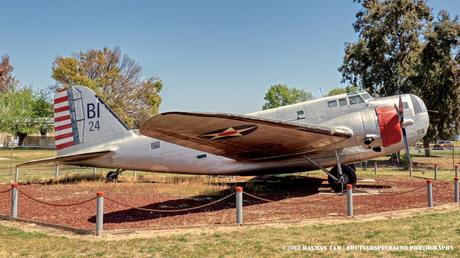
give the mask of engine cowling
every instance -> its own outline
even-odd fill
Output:
[[[402,138],[402,134],[401,127],[398,115],[394,107],[387,106],[379,107],[375,109],[377,114],[380,133],[382,141],[382,146],[387,147],[400,142]]]

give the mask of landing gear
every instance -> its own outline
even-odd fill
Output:
[[[329,173],[333,176],[340,180],[337,180],[329,175],[328,178],[328,182],[332,189],[336,192],[342,192],[345,188],[346,184],[351,184],[354,188],[356,185],[357,177],[353,167],[352,167],[348,165],[341,165],[341,168],[342,176],[340,176],[339,170],[338,166],[334,166],[330,171]]]
[[[121,174],[124,170],[119,169],[115,171],[110,171],[106,176],[106,182],[118,182],[118,175]]]

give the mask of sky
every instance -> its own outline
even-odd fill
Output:
[[[164,82],[164,89],[160,94],[163,100],[159,111],[195,111],[245,113],[260,110],[264,102],[263,98],[270,85],[281,83],[312,92],[317,97],[334,87],[347,85],[340,83],[341,75],[336,69],[341,65],[344,53],[344,43],[357,40],[352,25],[360,6],[351,0],[299,1],[242,0],[146,1],[23,1],[0,1],[0,55],[8,54],[15,69],[14,74],[23,85],[31,85],[35,88],[47,88],[55,83],[51,76],[52,62],[59,56],[69,56],[76,52],[107,47],[118,47],[142,66],[144,77],[160,77]],[[460,15],[460,0],[430,0],[428,4],[437,12],[444,8],[452,15]]]

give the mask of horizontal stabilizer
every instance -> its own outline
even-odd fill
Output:
[[[85,153],[70,155],[56,157],[27,161],[16,166],[18,167],[22,167],[31,165],[42,164],[56,164],[54,165],[62,164],[66,164],[66,162],[74,162],[87,160],[105,155],[111,152],[112,151],[108,150],[106,151],[102,151]]]

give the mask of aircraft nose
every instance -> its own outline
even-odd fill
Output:
[[[419,139],[423,137],[426,133],[428,129],[429,123],[429,115],[425,104],[421,98],[415,95],[411,94],[410,95],[415,115],[416,132]]]

